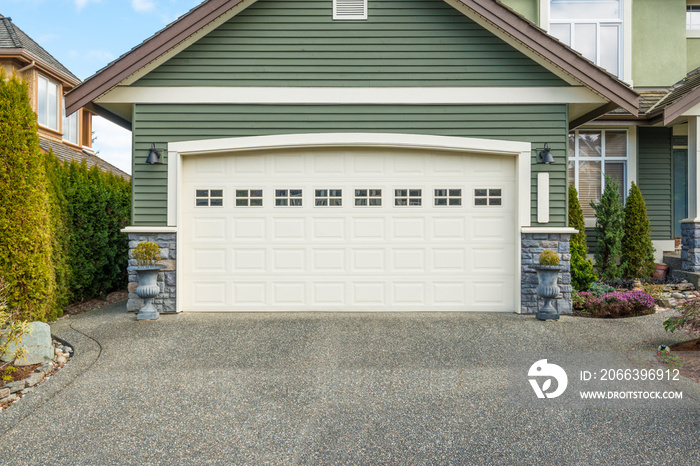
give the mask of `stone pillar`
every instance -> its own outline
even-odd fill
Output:
[[[140,242],[150,241],[157,244],[161,249],[161,260],[157,263],[166,266],[158,275],[158,284],[160,288],[160,293],[153,303],[161,314],[176,313],[176,233],[128,233],[129,239],[129,277],[127,311],[136,313],[144,305],[143,301],[136,293],[138,282],[137,276],[133,269],[136,264],[136,260],[132,259],[132,252]]]
[[[571,314],[572,310],[571,295],[572,290],[570,268],[570,233],[521,233],[521,314],[533,314],[537,312],[541,300],[536,293],[536,288],[538,283],[537,272],[531,267],[539,263],[539,254],[547,248],[558,253],[562,270],[559,274],[558,282],[561,292],[559,297],[556,301],[556,306],[559,314]]]
[[[681,254],[682,262],[682,270],[690,272],[700,272],[700,189],[698,189],[698,183],[700,180],[700,160],[698,159],[700,155],[700,118],[696,117],[688,117],[688,219],[681,221],[682,237],[682,250]]]

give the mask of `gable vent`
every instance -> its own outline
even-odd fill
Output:
[[[367,19],[367,0],[333,0],[333,20],[358,20]]]

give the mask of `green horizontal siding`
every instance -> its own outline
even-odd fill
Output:
[[[167,154],[163,155],[164,164],[151,166],[144,163],[152,142],[158,147],[166,147],[169,142],[218,138],[302,133],[337,132],[362,132],[407,133],[497,139],[531,142],[535,148],[541,148],[546,142],[551,147],[557,163],[553,165],[533,165],[532,195],[533,221],[536,222],[536,177],[539,170],[547,170],[551,175],[551,226],[566,226],[566,150],[568,127],[566,105],[375,105],[139,105],[134,106],[133,129],[134,139],[133,189],[133,225],[165,225],[167,218]]]
[[[672,128],[648,128],[640,127],[638,131],[638,185],[644,197],[650,222],[652,239],[665,240],[673,238],[672,189]]]
[[[260,0],[138,81],[135,86],[316,86],[320,87],[419,86],[567,86],[565,82],[475,23],[441,0],[407,0],[403,1],[371,0],[369,4],[369,18],[365,21],[332,21],[332,0],[292,1]]]

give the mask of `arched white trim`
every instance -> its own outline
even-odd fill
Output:
[[[530,226],[531,210],[531,144],[527,142],[412,134],[374,133],[315,133],[313,134],[299,134],[244,137],[168,143],[168,227],[177,227],[180,214],[180,193],[183,180],[182,167],[182,157],[194,157],[205,154],[226,154],[264,150],[282,150],[295,148],[344,147],[373,147],[402,148],[474,153],[490,156],[515,157],[515,172],[518,209],[517,218],[514,224],[516,241],[515,254],[515,283],[516,309],[520,309],[521,261],[519,242],[521,228]],[[177,289],[182,290],[179,273]],[[181,300],[177,299],[179,313]],[[179,227],[177,244],[181,244],[179,236]]]

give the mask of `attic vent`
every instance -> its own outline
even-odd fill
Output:
[[[333,0],[333,20],[360,20],[367,19],[367,0]]]

